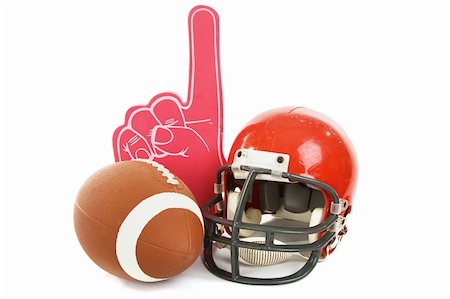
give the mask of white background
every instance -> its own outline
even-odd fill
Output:
[[[72,220],[73,205],[78,188],[93,171],[114,161],[111,143],[112,131],[122,123],[126,108],[136,104],[144,104],[160,91],[175,91],[185,98],[188,78],[188,49],[187,14],[197,1],[170,2],[132,1],[45,1],[11,1],[1,3],[1,120],[0,298],[190,298],[209,297],[228,298],[245,293],[253,298],[286,298],[290,296],[305,298],[449,298],[449,130],[449,5],[443,1],[374,1],[247,2],[203,1],[217,10],[221,19],[221,58],[225,115],[224,152],[229,150],[234,137],[247,120],[261,111],[283,105],[303,105],[329,115],[345,128],[357,149],[360,169],[358,187],[348,235],[332,257],[320,265],[303,281],[279,287],[255,287],[230,283],[212,276],[199,261],[183,274],[163,283],[145,284],[125,282],[102,271],[83,252],[75,236]]]

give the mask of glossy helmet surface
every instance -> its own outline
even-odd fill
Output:
[[[310,109],[298,107],[284,107],[265,112],[252,119],[239,134],[232,145],[228,163],[218,171],[215,188],[217,196],[204,207],[203,212],[206,221],[204,261],[209,270],[220,277],[237,282],[253,284],[280,284],[298,280],[309,274],[320,259],[324,259],[333,252],[347,230],[345,221],[352,208],[353,198],[357,180],[357,162],[353,146],[344,131],[331,119]],[[256,265],[269,265],[284,261],[296,253],[308,260],[296,273],[287,276],[274,278],[262,278],[248,277],[240,274],[240,263]],[[231,253],[231,272],[218,267],[213,257],[214,246],[220,248],[227,247]],[[265,216],[270,217],[270,221],[261,221]],[[285,242],[283,236],[290,240]]]

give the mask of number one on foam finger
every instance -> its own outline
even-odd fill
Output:
[[[222,148],[223,116],[222,94],[219,52],[219,19],[217,14],[213,9],[206,6],[197,6],[192,9],[188,17],[190,54],[189,80],[186,102],[182,101],[177,94],[166,92],[154,96],[147,105],[141,105],[132,107],[126,112],[124,124],[117,128],[113,135],[113,144],[115,160],[120,161],[142,158],[156,161],[164,165],[184,181],[192,191],[199,205],[202,205],[214,195],[213,188],[216,170],[224,163]]]

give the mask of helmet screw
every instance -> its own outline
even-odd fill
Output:
[[[240,150],[237,154],[237,157],[241,157],[242,156],[242,152]]]
[[[277,159],[277,162],[281,164],[282,163],[284,162],[284,158],[281,156],[280,155]]]

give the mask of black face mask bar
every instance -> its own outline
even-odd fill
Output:
[[[223,194],[216,189],[217,196],[203,207],[202,211],[205,222],[204,255],[203,259],[206,266],[213,274],[224,279],[245,284],[266,285],[284,284],[296,281],[305,277],[313,270],[320,258],[321,250],[334,241],[338,231],[339,223],[340,203],[338,195],[332,187],[314,179],[285,172],[281,172],[281,177],[287,179],[292,182],[308,184],[320,188],[329,194],[332,199],[330,214],[322,223],[312,227],[298,228],[264,225],[248,223],[242,221],[246,205],[250,198],[253,185],[258,174],[266,174],[273,175],[271,169],[255,168],[242,165],[240,169],[249,172],[248,176],[244,183],[233,221],[223,217],[223,210],[213,214],[210,208],[223,203]],[[293,274],[284,277],[274,278],[257,278],[242,276],[239,269],[239,248],[244,248],[268,251],[291,252],[310,252],[309,258],[302,268]],[[310,244],[294,245],[274,245],[274,233],[301,235],[307,235],[326,231],[327,232],[316,241]],[[219,268],[213,258],[213,242],[218,242],[229,246],[231,253],[231,273]],[[265,232],[265,242],[262,244],[240,240],[239,235],[240,229]],[[222,175],[224,171],[231,171],[231,167],[227,165],[220,168],[216,178],[216,186],[222,186]],[[224,237],[218,228],[218,224],[228,227],[232,230],[231,238]]]

